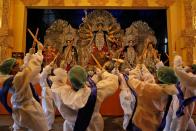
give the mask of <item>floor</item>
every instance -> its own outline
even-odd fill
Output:
[[[104,131],[125,131],[122,129],[122,125],[123,119],[122,117],[104,117],[104,125],[105,123],[104,128],[105,126]],[[13,122],[10,116],[6,115],[0,115],[0,131],[11,131],[11,129],[10,128]],[[54,126],[52,127],[55,129],[51,131],[63,131],[63,118],[61,116],[57,116],[55,120]],[[196,115],[194,115],[193,118],[196,123]]]
[[[122,128],[122,123],[123,121],[122,117],[104,117],[104,125],[105,123],[104,127],[105,127],[104,131],[125,131]],[[13,122],[10,116],[6,115],[0,115],[0,131],[11,131],[11,129],[10,128]],[[53,126],[54,130],[52,131],[63,131],[63,118],[59,116],[57,116],[55,120],[54,127]]]

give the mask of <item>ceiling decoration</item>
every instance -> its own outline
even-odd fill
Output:
[[[109,1],[110,0],[88,0],[88,3],[94,6],[102,6],[106,5]]]
[[[170,6],[176,2],[176,0],[156,0],[156,3],[161,6],[168,6],[166,7]]]
[[[143,6],[148,6],[148,0],[133,0],[132,6],[140,7]]]
[[[32,5],[36,4],[40,2],[40,0],[21,0],[24,4],[25,5]]]
[[[48,5],[51,6],[64,6],[64,0],[48,0]]]

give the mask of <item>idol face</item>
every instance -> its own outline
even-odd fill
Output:
[[[104,38],[104,34],[101,30],[100,32],[97,32],[96,35],[95,39],[96,47],[99,49],[97,50],[101,50],[103,48],[105,40]]]
[[[128,36],[127,40],[127,44],[130,46],[135,46],[136,44],[136,39],[133,35],[129,35],[131,36]]]
[[[66,42],[67,46],[71,45],[73,42],[73,40],[67,40]]]

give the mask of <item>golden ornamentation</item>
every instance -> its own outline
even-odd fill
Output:
[[[32,5],[36,4],[40,2],[40,0],[20,0],[22,1],[24,5]]]
[[[156,0],[156,3],[161,6],[165,6],[169,7],[170,6],[176,2],[176,0]]]
[[[120,7],[124,2],[124,0],[116,0],[116,2]]]
[[[67,65],[69,65],[68,69],[69,68],[75,64],[76,64],[77,60],[77,51],[75,47],[77,40],[77,30],[71,27],[71,26],[68,22],[64,20],[58,19],[46,30],[46,34],[44,38],[44,46],[47,47],[44,55],[45,63],[47,64],[51,62],[55,56],[55,53],[58,52],[60,53],[59,57],[57,57],[61,59],[57,59],[57,65],[67,69]],[[68,47],[70,47],[71,46],[70,50]]]
[[[81,1],[82,0],[72,0],[72,1],[76,7],[77,6],[78,6]]]
[[[11,53],[13,48],[13,44],[12,46],[10,39],[10,36],[8,32],[9,15],[9,11],[10,5],[9,7],[10,3],[10,0],[3,0],[3,6],[2,21],[2,28],[0,28],[0,61],[1,61],[9,57],[11,57]]]
[[[109,1],[110,0],[88,0],[88,3],[94,6],[102,6],[106,5]]]
[[[48,5],[51,6],[64,6],[64,0],[48,0]]]
[[[144,41],[148,35],[154,35],[154,32],[149,26],[146,22],[140,21],[136,21],[132,23],[130,27],[126,29],[125,38],[125,43],[126,41],[125,45],[128,44],[129,37],[130,37],[134,36],[135,38],[135,49],[139,56],[140,55],[141,55],[142,52],[144,47]]]
[[[92,56],[89,56],[90,53],[94,53],[96,52],[95,56],[99,61],[102,65],[105,62],[106,58],[105,58],[108,54],[111,49],[113,43],[116,43],[119,48],[121,45],[122,34],[120,25],[116,20],[108,11],[104,10],[95,10],[90,13],[85,15],[85,18],[83,18],[83,23],[80,25],[78,33],[79,33],[79,41],[81,41],[78,46],[82,47],[81,48],[79,51],[79,59],[81,64],[84,65],[85,65],[90,61],[91,57]]]
[[[138,7],[142,6],[146,6],[147,8],[148,4],[148,0],[133,0],[133,1],[132,5]]]
[[[45,43],[44,41],[46,47],[47,46],[51,46],[59,50],[59,51],[63,50],[61,48],[65,41],[64,42],[64,38],[62,34],[63,34],[64,30],[64,29],[68,27],[68,22],[64,20],[60,19],[57,20],[53,23],[52,24],[46,31],[46,35],[44,37]]]
[[[194,38],[195,40],[194,36],[196,35],[196,30],[194,30],[192,21],[192,4],[191,6],[192,0],[185,0],[183,1],[184,3],[185,21],[185,25],[186,29],[182,31],[182,36],[184,39],[184,43],[186,51],[186,61],[187,59],[186,64],[188,65],[192,65],[193,63],[193,47],[195,46],[195,42]]]
[[[157,51],[155,48],[157,43],[156,37],[154,35],[150,35],[148,36],[147,36],[144,42],[144,47],[142,55],[142,60],[145,65],[152,74],[156,75],[156,66],[155,66],[157,62],[159,59],[158,49]]]
[[[145,64],[149,70],[153,73],[155,72],[155,60],[157,59],[158,55],[157,50],[155,49],[157,41],[155,35],[154,37],[154,32],[149,26],[146,22],[140,21],[136,21],[132,23],[130,27],[126,28],[126,30],[124,38],[124,46],[126,50],[122,53],[124,53],[125,62],[126,61],[128,65],[129,63],[129,67],[134,68],[135,65],[139,62],[141,62]],[[143,61],[137,61],[139,60],[137,56],[141,56]]]

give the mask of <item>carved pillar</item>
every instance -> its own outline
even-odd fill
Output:
[[[6,36],[0,36],[0,44],[1,42],[0,49],[0,61],[1,61],[7,58],[11,57],[13,46],[8,44],[10,43],[10,39],[8,35],[4,35]]]
[[[11,57],[12,49],[13,49],[13,45],[11,44],[10,37],[11,37],[8,31],[9,25],[9,14],[10,4],[10,0],[3,0],[3,7],[2,22],[2,28],[0,28],[0,61],[1,61],[9,57]]]
[[[195,30],[193,29],[192,16],[192,0],[184,0],[184,2],[183,0],[184,4],[185,20],[185,30],[182,31],[182,36],[184,39],[184,43],[186,51],[186,64],[188,65],[192,65],[193,63],[193,48],[195,45],[194,37],[196,34]]]

